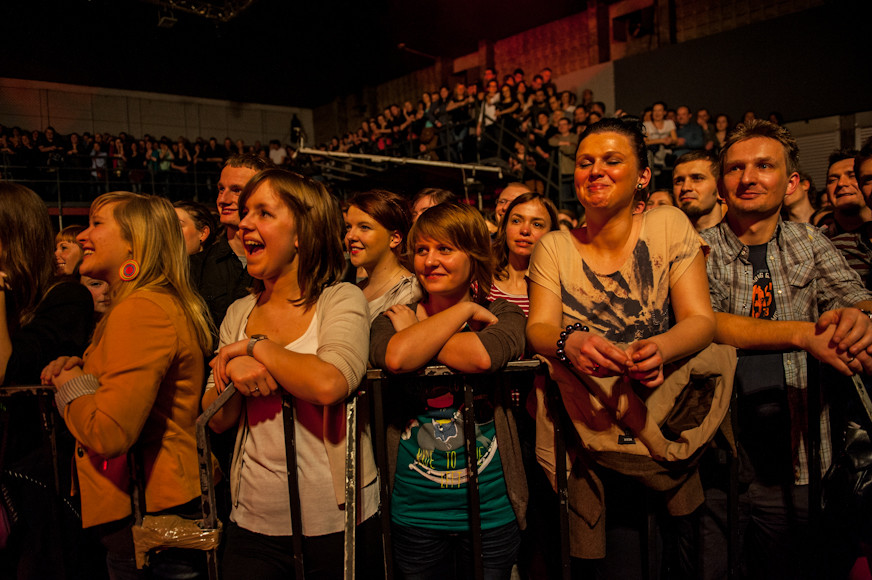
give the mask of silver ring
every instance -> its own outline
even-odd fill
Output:
[[[592,372],[595,373],[599,371],[601,366],[595,363],[594,363],[592,367]]]
[[[260,387],[255,386],[253,390],[255,392],[256,392],[260,393],[259,388]]]
[[[855,357],[850,357],[847,361],[848,365],[849,364],[855,361]]]

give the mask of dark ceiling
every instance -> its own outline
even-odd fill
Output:
[[[479,39],[497,40],[586,9],[585,0],[472,0],[433,0],[427,2],[391,0],[347,1],[331,0],[258,0],[238,17],[225,24],[177,11],[173,28],[158,28],[158,6],[136,0],[3,0],[0,15],[0,76],[290,106],[313,107],[341,96],[433,64],[430,59],[397,49],[399,42],[426,54],[451,58],[477,51]]]

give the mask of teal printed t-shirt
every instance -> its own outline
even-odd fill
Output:
[[[465,443],[461,413],[454,401],[455,393],[443,388],[427,395],[428,410],[410,422],[401,436],[391,506],[392,520],[400,525],[456,532],[469,531],[469,518]],[[514,512],[508,499],[493,420],[493,409],[485,399],[477,398],[475,405],[476,417],[476,445],[478,465],[482,529],[490,529],[507,524],[515,520]]]

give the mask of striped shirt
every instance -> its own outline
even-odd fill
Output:
[[[868,244],[872,233],[872,223],[867,223],[859,231],[839,234],[831,238],[831,242],[844,256],[849,266],[857,272],[867,289],[869,289],[872,282],[869,277],[872,270],[872,247]]]
[[[525,294],[510,294],[501,290],[492,282],[488,299],[491,301],[501,298],[520,307],[526,318],[529,314],[529,297]]]

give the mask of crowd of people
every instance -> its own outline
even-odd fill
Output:
[[[580,134],[591,124],[607,116],[606,105],[585,88],[580,96],[569,90],[558,91],[548,67],[528,79],[520,67],[500,79],[495,68],[486,68],[480,81],[461,81],[422,92],[420,99],[388,104],[358,127],[314,146],[324,151],[395,156],[470,163],[484,161],[506,163],[514,179],[541,193],[549,181],[559,185],[561,203],[573,203],[572,178],[575,148]],[[198,199],[212,191],[222,164],[231,154],[252,153],[271,160],[275,165],[330,182],[338,161],[297,155],[302,128],[298,120],[292,127],[289,144],[273,138],[266,146],[259,141],[249,144],[239,139],[160,137],[88,132],[60,135],[51,127],[31,131],[0,125],[0,157],[6,177],[29,184],[43,196],[57,198],[57,179],[74,182],[63,190],[68,200],[90,200],[100,193],[114,189],[156,193],[172,199]],[[675,158],[691,150],[719,151],[734,125],[726,114],[713,114],[704,107],[694,110],[685,105],[672,108],[660,100],[639,112],[629,112],[644,121],[650,163],[657,187],[668,187]],[[770,112],[767,120],[781,125],[782,119],[778,112]],[[756,118],[754,111],[745,112],[743,122]],[[622,117],[628,113],[620,109],[608,115]]]
[[[550,398],[545,381],[529,377],[505,390],[487,376],[475,382],[475,458],[466,455],[463,391],[452,381],[434,380],[397,393],[386,409],[388,472],[377,472],[367,424],[359,430],[357,573],[362,577],[384,578],[378,511],[390,510],[393,569],[404,578],[463,577],[478,563],[487,578],[558,577],[555,424],[566,434],[570,548],[576,577],[640,578],[646,513],[656,514],[658,568],[664,578],[725,578],[728,565],[728,490],[732,484],[739,498],[738,569],[742,578],[843,577],[872,544],[864,516],[830,506],[827,529],[811,525],[813,466],[825,472],[841,450],[851,405],[837,377],[872,374],[872,139],[861,151],[834,152],[827,175],[825,215],[811,181],[800,172],[797,143],[779,123],[750,118],[723,135],[718,122],[679,106],[673,123],[663,102],[652,105],[650,119],[606,114],[599,106],[555,93],[556,114],[547,113],[550,76],[537,74],[530,86],[545,127],[556,117],[556,150],[571,160],[560,166],[583,213],[560,207],[521,179],[501,189],[491,211],[480,211],[441,189],[423,188],[413,200],[378,188],[340,202],[321,182],[277,166],[288,160],[228,142],[229,155],[203,158],[214,167],[216,206],[135,192],[95,192],[87,227],[68,227],[54,236],[43,201],[26,186],[0,181],[0,377],[3,385],[42,384],[53,390],[74,470],[80,521],[65,521],[58,542],[48,497],[48,462],[37,422],[24,412],[11,414],[1,493],[0,571],[21,578],[51,577],[67,565],[87,577],[138,578],[131,497],[149,514],[197,519],[200,493],[194,421],[231,383],[237,392],[212,419],[226,502],[221,566],[224,578],[285,578],[295,573],[294,532],[301,541],[307,578],[342,577],[345,511],[345,408],[370,366],[400,376],[440,363],[466,375],[488,375],[525,356],[540,355],[560,394]],[[205,556],[197,550],[174,548],[150,554],[147,573],[156,578],[205,577]],[[471,460],[477,463],[483,553],[472,553],[467,485]],[[477,96],[460,86],[412,115],[445,105],[445,115],[474,104]],[[490,69],[485,93],[510,99],[524,79],[511,74],[501,87]],[[499,115],[483,107],[474,133],[487,132]],[[519,100],[505,116],[522,125],[533,118]],[[422,140],[426,122],[382,132],[375,142],[420,128]],[[461,159],[469,153],[459,132],[447,153]],[[729,482],[729,461],[739,461],[739,482]],[[390,489],[389,504],[380,506],[380,482]],[[298,475],[297,493],[289,492],[288,470]],[[294,425],[294,445],[285,445],[288,425]],[[85,556],[105,552],[105,567]],[[570,123],[568,105],[585,117]],[[812,358],[824,365],[817,374],[808,369]]]

